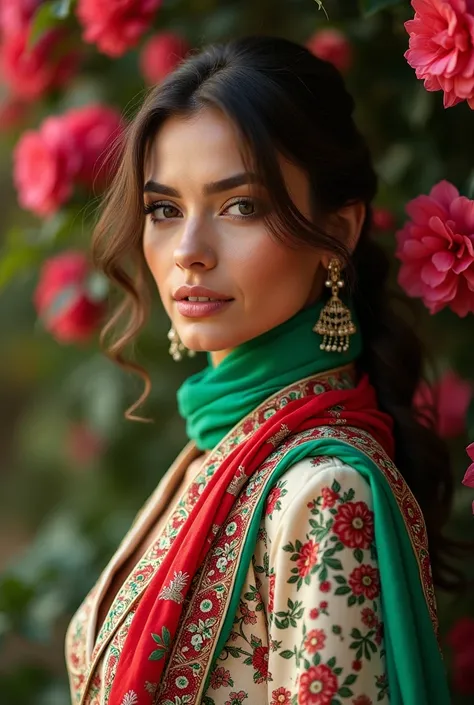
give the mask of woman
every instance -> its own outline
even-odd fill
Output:
[[[154,280],[171,323],[170,352],[177,361],[187,352],[208,351],[208,366],[178,389],[178,405],[190,440],[147,503],[110,564],[73,619],[67,635],[67,655],[73,703],[127,705],[204,703],[208,705],[447,704],[449,697],[438,644],[434,583],[448,585],[447,542],[440,533],[449,509],[452,488],[446,450],[433,431],[416,419],[411,402],[422,371],[421,346],[415,335],[391,309],[386,290],[388,261],[369,236],[376,179],[366,145],[353,122],[353,103],[336,69],[293,42],[272,37],[250,37],[207,49],[190,57],[149,95],[130,128],[121,164],[94,236],[95,264],[126,292],[127,300],[104,329],[106,334],[130,305],[132,316],[124,335],[107,351],[113,361],[144,376],[147,390],[128,416],[149,394],[149,378],[141,367],[122,358],[122,351],[146,320],[147,270]]]

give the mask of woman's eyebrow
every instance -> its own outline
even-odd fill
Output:
[[[250,172],[244,172],[221,180],[205,184],[203,188],[203,194],[207,196],[226,191],[239,186],[251,183],[256,183],[263,184],[260,178],[257,174]],[[144,193],[150,192],[163,194],[172,197],[181,198],[180,192],[176,189],[153,180],[148,180],[144,186]]]

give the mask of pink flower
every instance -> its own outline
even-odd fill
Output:
[[[443,438],[452,438],[462,434],[465,430],[467,410],[473,394],[472,384],[462,379],[454,371],[447,371],[435,385],[429,386],[426,382],[422,382],[414,398],[414,406],[421,411],[425,408],[436,410],[438,425],[438,433]]]
[[[459,692],[467,695],[474,694],[474,619],[470,617],[463,617],[457,621],[448,634],[447,639],[454,653],[453,668],[453,677],[455,689]]]
[[[62,118],[58,117],[49,117],[42,125],[39,131],[28,131],[21,137],[14,151],[14,180],[18,193],[19,202],[22,207],[42,216],[52,215],[71,195],[73,188],[73,181],[80,165],[80,154],[71,146],[69,133]]]
[[[474,201],[460,195],[457,189],[447,181],[443,180],[433,187],[429,195],[420,195],[407,204],[406,211],[411,219],[396,234],[398,245],[396,254],[402,263],[399,274],[398,281],[408,295],[414,297],[420,297],[433,315],[445,307],[449,307],[462,318],[474,310]]]
[[[98,184],[101,188],[106,184],[113,166],[110,159],[111,149],[121,135],[123,127],[120,113],[114,109],[106,106],[96,105],[91,105],[71,110],[64,115],[65,125],[81,156],[81,163],[76,177],[88,187],[94,186],[94,180],[98,178]]]
[[[473,462],[468,468],[463,478],[462,483],[467,486],[474,488],[474,443],[471,443],[466,450],[470,458]]]
[[[39,4],[41,0],[0,0],[0,30],[3,36],[10,35],[26,28]]]
[[[102,0],[78,0],[77,15],[84,29],[83,37],[86,42],[96,44],[101,52],[112,57],[119,57],[136,44],[142,35],[148,28],[163,0]]]
[[[3,79],[13,94],[23,99],[33,100],[42,96],[52,89],[63,86],[77,70],[79,59],[78,53],[70,51],[64,54],[58,55],[61,45],[65,40],[66,34],[60,30],[54,30],[47,32],[34,44],[32,48],[28,48],[29,27],[25,27],[17,32],[7,35],[0,49],[0,59]]]
[[[34,305],[46,329],[61,343],[82,342],[87,341],[97,328],[104,312],[104,304],[91,299],[86,288],[86,279],[91,272],[86,255],[78,251],[67,251],[46,260],[41,269],[39,281],[34,294]]]
[[[350,68],[353,58],[352,46],[343,32],[334,28],[330,28],[320,30],[313,34],[306,44],[307,48],[315,55],[320,58],[330,62],[341,72],[345,72]]]
[[[149,85],[161,82],[167,74],[174,70],[188,52],[190,47],[186,40],[177,34],[170,32],[161,32],[150,39],[143,49],[140,58],[140,62],[141,72]]]
[[[474,109],[474,5],[472,0],[412,0],[412,5],[415,11],[414,19],[407,21],[405,27],[410,36],[408,49],[404,55],[410,66],[415,69],[417,78],[424,80],[425,88],[429,91],[444,90],[444,108],[452,107],[463,100],[467,100],[470,107]]]
[[[393,213],[389,209],[385,208],[373,208],[372,220],[374,229],[380,232],[393,230],[395,227],[395,219]]]

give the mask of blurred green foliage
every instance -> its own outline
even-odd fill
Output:
[[[142,392],[141,382],[116,369],[98,353],[97,341],[80,347],[60,346],[36,323],[32,300],[40,263],[55,252],[71,248],[88,249],[98,199],[80,193],[52,219],[41,222],[18,208],[11,179],[13,147],[23,130],[39,125],[45,117],[96,100],[117,107],[131,118],[146,91],[137,63],[141,46],[112,61],[88,45],[81,73],[67,88],[31,105],[24,123],[1,136],[0,187],[2,195],[0,268],[1,486],[0,504],[2,576],[0,580],[0,705],[66,705],[69,700],[63,657],[64,632],[70,616],[99,575],[138,510],[185,441],[183,424],[176,414],[175,391],[184,378],[204,364],[203,357],[176,365],[168,355],[167,322],[157,299],[149,322],[133,353],[150,372],[154,389],[142,413],[155,419],[154,426],[124,421],[123,412]],[[147,36],[166,29],[182,33],[194,47],[248,33],[279,34],[304,43],[316,30],[329,24],[342,29],[354,47],[354,62],[346,80],[357,101],[357,121],[370,142],[381,181],[377,205],[392,210],[399,225],[403,222],[405,203],[443,178],[453,182],[465,195],[474,196],[474,173],[469,145],[473,122],[472,113],[464,103],[444,111],[441,93],[427,93],[403,57],[409,40],[402,23],[414,15],[409,3],[392,0],[276,0],[165,0]],[[419,327],[441,370],[452,366],[462,377],[473,378],[474,325],[446,311],[431,318],[419,304]],[[468,463],[465,451],[468,435],[451,444],[458,488],[451,528],[454,535],[473,537],[469,492],[459,484]],[[72,0],[57,0],[42,4],[35,23],[32,41],[49,27],[66,22],[80,37]],[[470,602],[439,594],[441,626],[444,634],[458,617],[474,612]],[[379,234],[382,243],[393,254],[394,233]],[[474,438],[474,417],[471,413],[469,434]],[[98,446],[82,429],[97,435]],[[467,703],[469,699],[455,696],[455,704]]]

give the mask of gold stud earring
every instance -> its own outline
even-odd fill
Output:
[[[339,298],[339,290],[343,288],[344,282],[341,276],[341,266],[339,260],[334,258],[329,263],[327,280],[324,285],[331,289],[332,293],[331,297],[322,310],[318,321],[312,329],[324,337],[320,346],[321,350],[336,352],[343,352],[349,349],[350,341],[349,337],[356,332],[356,327],[351,317],[351,313],[349,309]]]
[[[194,350],[187,349],[182,342],[173,326],[172,326],[168,332],[167,336],[170,341],[169,353],[175,361],[181,361],[187,352],[188,357],[194,357],[196,353]]]

